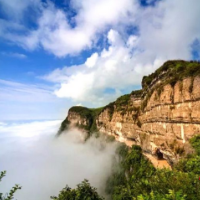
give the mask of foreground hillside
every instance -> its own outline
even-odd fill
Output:
[[[173,166],[173,170],[163,169],[157,169],[143,156],[141,147],[134,144],[131,148],[122,143],[119,145],[113,158],[113,165],[112,172],[108,178],[106,184],[106,189],[104,195],[105,199],[98,194],[96,189],[91,186],[87,180],[85,180],[74,189],[67,186],[63,189],[57,197],[50,197],[54,200],[80,200],[84,199],[91,200],[158,200],[200,200],[200,181],[199,177],[200,171],[199,164],[200,166],[200,136],[196,136],[190,140],[191,146],[195,149],[195,153],[191,154],[186,158],[179,161],[177,164]]]
[[[60,132],[68,128],[70,124],[78,127],[90,133],[96,131],[103,132],[114,136],[121,141],[126,141],[129,145],[136,144],[141,146],[144,152],[155,154],[159,150],[166,159],[172,163],[176,162],[181,156],[188,154],[191,150],[188,144],[189,139],[200,132],[200,63],[199,62],[176,60],[178,61],[169,61],[165,63],[153,73],[148,76],[144,76],[142,80],[142,89],[120,97],[116,101],[109,104],[104,107],[96,109],[91,109],[77,106],[70,108],[67,118],[63,122],[60,129]]]

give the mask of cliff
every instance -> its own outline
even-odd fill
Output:
[[[75,126],[83,131],[90,133],[93,132],[98,131],[96,124],[96,120],[103,108],[98,108],[94,109],[78,106],[73,106],[75,107],[71,107],[68,112],[68,116],[66,118],[62,123],[57,135],[60,135],[63,131]]]
[[[190,62],[178,60],[176,61],[168,61],[153,73],[151,75],[143,77],[141,90],[134,91],[130,94],[124,95],[120,97],[115,101],[102,108],[96,109],[90,109],[82,107],[72,107],[69,111],[67,118],[63,121],[60,132],[66,129],[70,123],[90,132],[97,130],[114,136],[120,141],[124,141],[129,145],[136,144],[140,145],[145,152],[155,154],[158,148],[163,156],[171,162],[174,162],[186,154],[190,151],[188,140],[193,136],[200,133],[200,63],[191,61]]]

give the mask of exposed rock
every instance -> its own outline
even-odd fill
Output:
[[[120,141],[125,141],[130,144],[140,144],[144,151],[155,155],[155,149],[159,149],[165,158],[171,162],[174,162],[189,151],[188,140],[193,136],[200,133],[200,64],[197,62],[175,61],[168,61],[154,73],[143,78],[142,83],[143,89],[138,91],[133,91],[131,94],[122,96],[112,103],[99,110],[98,114],[84,116],[77,112],[70,110],[67,118],[69,122],[87,127],[91,127],[91,124],[95,124],[95,126],[99,131],[113,135]]]

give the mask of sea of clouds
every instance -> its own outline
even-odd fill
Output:
[[[97,189],[102,195],[105,188],[107,178],[111,172],[112,166],[112,162],[117,146],[115,142],[106,144],[102,138],[97,139],[93,137],[84,142],[84,135],[79,131],[74,129],[63,134],[57,138],[55,137],[56,133],[59,128],[61,121],[57,120],[58,121],[43,121],[23,123],[0,123],[0,171],[5,170],[8,172],[0,184],[0,192],[7,193],[15,183],[22,185],[22,189],[16,193],[15,198],[19,200],[48,200],[53,195],[57,195],[60,190],[66,186],[66,184],[73,188],[79,183],[85,179],[88,179],[92,186],[99,188]]]

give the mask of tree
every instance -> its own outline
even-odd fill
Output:
[[[170,189],[168,194],[154,194],[154,192],[151,192],[150,195],[140,195],[136,198],[133,199],[136,200],[185,200],[186,195],[183,195],[181,191],[176,192],[172,190],[171,191]]]
[[[54,200],[104,200],[104,198],[99,196],[99,195],[96,190],[96,188],[92,187],[88,181],[89,180],[85,180],[81,182],[83,183],[78,184],[76,189],[72,189],[68,186],[67,186],[62,190],[60,192],[58,196],[59,197],[53,196],[51,196],[51,199]]]
[[[0,193],[0,200],[12,200],[14,197],[14,193],[15,195],[16,191],[21,189],[22,187],[17,184],[13,187],[12,188],[9,192],[8,194],[4,195],[2,194],[4,193]],[[6,171],[2,171],[1,173],[0,171],[0,183],[2,179],[4,176],[5,178],[6,172]]]

